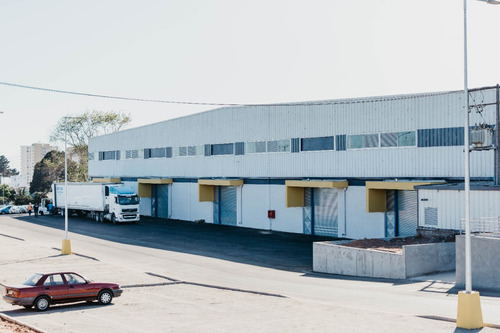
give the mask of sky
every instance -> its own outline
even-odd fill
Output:
[[[356,0],[162,0],[107,0],[66,1],[60,0],[0,0],[0,82],[101,95],[184,102],[230,104],[258,104],[406,94],[464,89],[463,0]],[[130,101],[72,95],[0,85],[0,150],[11,162],[11,166],[20,169],[20,146],[40,142],[49,144],[49,135],[59,119],[92,110],[123,112],[133,118],[129,128],[179,117],[215,108],[208,106]],[[490,5],[480,1],[467,0],[468,39],[468,87],[493,86],[500,82],[500,5]]]

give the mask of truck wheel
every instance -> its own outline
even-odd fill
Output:
[[[102,212],[98,213],[99,215],[99,222],[102,223],[104,222],[104,214]]]
[[[116,224],[116,217],[114,213],[112,213],[111,218],[111,222],[114,224]]]
[[[97,212],[94,212],[93,215],[94,220],[97,222],[99,222],[99,216]]]

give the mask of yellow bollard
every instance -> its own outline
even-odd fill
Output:
[[[484,324],[483,322],[482,315],[479,292],[473,291],[470,294],[465,291],[459,291],[458,296],[457,326],[457,328],[472,329],[476,329],[483,328]]]
[[[67,255],[71,254],[71,244],[69,239],[63,239],[62,244],[62,255]]]

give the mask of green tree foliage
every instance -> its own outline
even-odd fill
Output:
[[[88,111],[78,116],[69,118],[61,118],[51,133],[50,138],[51,142],[60,142],[64,143],[66,135],[67,144],[69,145],[79,161],[78,172],[84,180],[88,180],[88,140],[93,137],[110,133],[120,130],[120,129],[131,122],[131,117],[119,112]]]
[[[6,184],[2,184],[1,186],[0,184],[0,205],[3,203],[7,204],[14,200],[15,194],[15,190],[11,188]]]
[[[14,204],[17,205],[26,205],[33,201],[33,199],[31,196],[27,195],[25,189],[20,189],[16,194],[14,200]]]
[[[10,162],[7,158],[6,156],[2,155],[0,157],[0,175],[1,173],[4,177],[8,177],[19,174],[19,173],[15,168],[13,169],[9,167]]]
[[[64,173],[65,163],[64,152],[59,152],[54,150],[46,154],[42,160],[35,165],[33,177],[30,186],[30,193],[34,196],[39,196],[43,197],[50,189],[53,182],[64,181]],[[78,164],[73,160],[68,158],[68,181],[86,181],[78,171]]]

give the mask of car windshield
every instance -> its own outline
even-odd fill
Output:
[[[36,284],[40,279],[43,275],[44,274],[35,273],[30,277],[22,284],[30,286],[35,286]]]
[[[118,196],[118,203],[121,205],[134,205],[139,204],[140,199],[139,198],[139,197],[135,195],[135,196],[126,197],[124,196]]]

